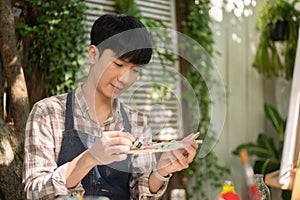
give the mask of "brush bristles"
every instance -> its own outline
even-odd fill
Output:
[[[244,149],[240,151],[240,158],[243,165],[244,163],[244,165],[248,163],[248,154],[246,150]]]

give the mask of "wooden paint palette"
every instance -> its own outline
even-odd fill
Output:
[[[165,152],[174,150],[184,148],[184,144],[181,140],[179,141],[173,140],[169,142],[154,142],[147,144],[143,144],[143,148],[133,147],[135,148],[130,149],[129,154],[133,154],[148,153]],[[190,139],[196,141],[196,143],[201,144],[202,142],[202,140],[196,140],[196,139],[199,135],[199,133],[197,133]]]

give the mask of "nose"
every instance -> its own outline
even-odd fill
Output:
[[[126,84],[130,83],[136,80],[136,76],[137,77],[131,69],[125,69],[121,70],[117,77],[117,79],[120,83],[125,85]]]

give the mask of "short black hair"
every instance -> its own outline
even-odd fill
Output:
[[[152,55],[152,42],[150,34],[145,27],[141,21],[136,18],[132,16],[121,14],[123,15],[119,15],[105,14],[98,18],[93,25],[90,35],[91,41],[91,45],[97,46],[101,54],[105,49],[110,49],[121,59],[127,60],[132,63],[141,65],[149,63]]]

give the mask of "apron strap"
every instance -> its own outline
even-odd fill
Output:
[[[76,92],[72,91],[67,94],[66,112],[65,119],[65,130],[70,130],[74,129],[74,125],[73,108],[73,101],[74,101],[73,97],[75,93]]]
[[[121,102],[120,106],[120,110],[123,121],[123,125],[125,130],[125,132],[131,133],[132,127],[129,121],[128,116]]]

